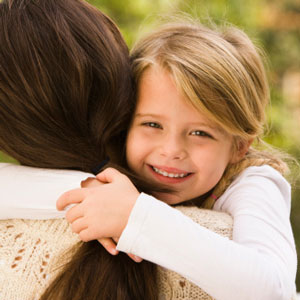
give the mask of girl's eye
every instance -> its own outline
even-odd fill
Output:
[[[194,130],[196,131],[191,132],[191,135],[195,136],[208,137],[212,137],[211,135],[204,131],[198,130]]]
[[[161,127],[158,123],[152,122],[146,122],[142,124],[142,125],[154,128],[161,128]]]

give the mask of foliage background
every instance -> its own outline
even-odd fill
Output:
[[[288,152],[300,162],[300,135],[299,131],[300,119],[300,0],[294,0],[164,0],[89,0],[90,3],[96,6],[106,13],[116,22],[130,47],[138,37],[155,26],[155,22],[158,17],[162,16],[186,13],[199,19],[204,23],[212,21],[217,24],[227,22],[239,26],[253,39],[264,48],[269,60],[269,78],[271,86],[271,96],[272,104],[268,112],[270,128],[264,140]],[[291,219],[299,255],[300,243],[300,179],[294,184]],[[0,153],[0,160],[11,161],[8,157]],[[300,291],[300,273],[297,277],[297,290]],[[300,173],[298,168],[293,172]]]

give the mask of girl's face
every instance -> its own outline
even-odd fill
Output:
[[[138,102],[131,126],[128,133],[126,148],[127,161],[130,168],[141,176],[153,182],[161,183],[175,190],[174,194],[161,193],[156,197],[170,204],[175,204],[195,198],[209,191],[218,183],[228,163],[232,160],[233,138],[210,121],[201,113],[194,108],[177,89],[170,74],[161,68],[157,67],[151,67],[144,72],[141,79],[139,89]]]

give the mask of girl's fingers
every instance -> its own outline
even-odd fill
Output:
[[[134,261],[138,263],[142,262],[143,259],[138,256],[128,253],[127,255]]]
[[[79,234],[83,231],[87,229],[87,226],[85,221],[84,218],[80,218],[76,219],[72,224],[71,222],[71,226],[72,232]]]
[[[101,243],[104,248],[112,255],[116,255],[120,252],[117,250],[116,249],[116,245],[114,241],[110,238],[100,238],[102,239],[98,239],[99,243]]]
[[[66,220],[70,223],[72,223],[77,219],[81,217],[83,217],[83,210],[80,203],[71,208],[67,211],[65,216]]]
[[[95,238],[92,233],[92,231],[88,228],[87,228],[83,229],[83,230],[79,232],[79,237],[83,242],[87,242],[93,240],[95,240]]]
[[[74,189],[66,192],[59,197],[56,203],[56,206],[58,210],[62,210],[67,206],[71,204],[78,203],[82,202],[82,201],[86,196],[86,189],[84,188],[77,188],[79,189]]]
[[[124,176],[120,172],[113,168],[107,168],[96,176],[96,178],[102,182],[106,183],[110,183],[117,179],[121,176]]]
[[[133,260],[138,263],[142,261],[143,259],[138,256],[134,255],[130,253],[127,253],[128,256]],[[120,238],[113,238],[113,240],[115,243],[116,244],[118,243],[119,239]]]
[[[110,254],[115,255],[119,253],[119,252],[116,248],[116,243],[117,243],[119,239],[117,238],[112,238],[114,239],[108,238],[100,238],[102,239],[98,239],[99,243],[103,244],[102,245]],[[131,254],[127,254],[132,260],[138,263],[142,261],[143,259],[135,255]]]
[[[99,181],[99,180],[94,177],[88,177],[88,178],[82,181],[81,183],[81,187],[84,188],[98,187],[99,185],[103,185],[103,183]]]

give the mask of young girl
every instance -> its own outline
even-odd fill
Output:
[[[198,25],[169,25],[158,30],[139,42],[132,52],[133,66],[138,87],[138,101],[127,137],[126,155],[129,168],[151,182],[163,184],[176,191],[172,193],[156,193],[156,197],[171,205],[187,201],[198,203],[205,207],[231,214],[234,220],[233,241],[221,237],[192,222],[171,207],[145,194],[140,194],[126,177],[113,169],[107,169],[97,176],[100,181],[109,183],[99,187],[69,191],[59,199],[57,206],[61,210],[70,204],[80,203],[68,211],[66,216],[74,231],[85,241],[107,237],[119,238],[117,249],[124,252],[129,252],[179,273],[199,286],[216,299],[290,299],[295,291],[296,253],[289,217],[290,209],[290,186],[282,176],[288,169],[278,155],[255,149],[251,145],[255,138],[259,143],[265,120],[265,111],[269,98],[268,88],[264,68],[257,50],[244,33],[233,28],[217,31]]]
[[[171,193],[156,193],[156,197],[170,204],[176,204],[185,201],[230,213],[234,218],[233,241],[223,238],[195,223],[170,206],[145,194],[139,194],[128,178],[113,169],[106,169],[97,179],[109,183],[98,187],[79,189],[67,192],[58,200],[58,208],[62,209],[72,203],[80,203],[67,211],[67,218],[73,229],[85,241],[106,237],[119,238],[118,250],[129,252],[177,272],[195,283],[216,299],[290,299],[295,289],[296,253],[289,219],[290,203],[290,187],[280,173],[285,171],[286,167],[279,157],[250,147],[254,139],[258,140],[263,130],[266,106],[268,102],[268,90],[263,65],[255,47],[241,31],[230,28],[223,31],[211,30],[199,25],[169,25],[151,34],[137,45],[132,54],[135,74],[138,86],[138,101],[126,142],[126,155],[129,168],[153,183],[161,183],[175,191]]]

